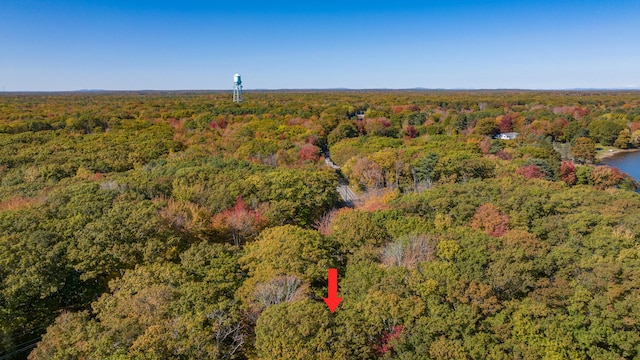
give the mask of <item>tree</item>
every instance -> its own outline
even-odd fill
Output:
[[[228,235],[232,239],[232,243],[237,246],[245,244],[249,240],[255,237],[266,224],[266,222],[262,214],[259,210],[253,210],[247,207],[242,197],[238,197],[236,203],[233,208],[219,213],[212,218],[211,223],[213,228]]]
[[[619,135],[615,142],[614,141],[614,146],[615,146],[621,149],[628,149],[632,144],[631,131],[628,129],[622,129],[624,130],[620,131]]]
[[[380,166],[376,163],[372,161],[367,157],[361,157],[356,160],[354,164],[350,168],[348,172],[349,176],[358,186],[361,190],[374,190],[382,188],[386,185],[384,173]]]
[[[502,239],[502,246],[492,252],[491,256],[492,260],[487,271],[492,283],[494,289],[502,293],[507,298],[522,296],[532,289],[536,287],[536,278],[539,272],[543,271],[544,264],[538,261],[548,250],[548,244],[540,242],[533,234],[520,230],[509,230],[504,233]]]
[[[544,178],[548,180],[555,180],[555,174],[554,170],[551,166],[548,161],[544,159],[534,158],[530,158],[525,162],[525,166],[529,166],[532,165],[537,167],[541,172],[543,176],[539,178]]]
[[[74,269],[82,273],[81,278],[85,280],[95,279],[102,281],[121,276],[125,269],[130,269],[141,263],[150,263],[167,259],[176,259],[178,252],[186,247],[185,239],[173,232],[168,225],[158,214],[160,206],[149,201],[133,202],[120,199],[107,211],[103,215],[87,224],[75,234],[73,243],[68,249],[68,257],[71,261]]]
[[[603,188],[615,186],[619,185],[627,176],[618,169],[614,167],[606,166],[596,166],[591,173],[590,178],[594,185]]]
[[[278,275],[297,275],[304,281],[313,283],[321,281],[326,278],[326,268],[335,267],[334,245],[330,240],[326,239],[315,230],[308,230],[290,225],[285,225],[265,229],[255,241],[246,246],[244,255],[240,258],[240,262],[248,272],[249,276],[267,280]]]
[[[435,258],[435,249],[434,240],[425,235],[418,235],[412,234],[388,244],[384,249],[381,258],[382,263],[388,266],[401,266],[414,269],[421,263]]]
[[[299,163],[313,163],[317,162],[320,157],[320,148],[312,144],[304,144],[300,149],[298,153],[298,159]]]
[[[332,222],[333,236],[340,247],[343,253],[353,253],[361,247],[368,246],[379,246],[385,243],[390,238],[386,230],[374,220],[372,214],[368,212],[357,210],[343,210],[336,214]]]
[[[352,121],[342,122],[328,134],[328,142],[330,146],[335,144],[343,139],[356,137],[360,134],[355,124]]]
[[[337,178],[335,172],[327,169],[280,169],[252,175],[233,184],[229,184],[229,188],[234,188],[235,193],[245,199],[253,199],[267,204],[262,214],[270,224],[298,224],[304,226],[310,226],[325,213],[337,205],[339,196],[336,190]]]
[[[522,176],[526,179],[531,179],[535,178],[537,179],[541,179],[545,178],[545,175],[539,166],[535,165],[526,165],[528,166],[523,166],[517,169],[516,172],[517,174]]]
[[[255,310],[261,311],[270,306],[282,303],[302,300],[308,296],[308,285],[303,283],[299,277],[294,275],[286,275],[284,276],[277,276],[266,282],[262,282],[257,284],[253,294],[255,299]]]
[[[593,166],[585,165],[581,166],[577,166],[576,169],[576,177],[577,181],[576,182],[577,184],[586,185],[592,185],[591,174],[594,168]]]
[[[620,133],[624,128],[624,126],[609,120],[599,119],[591,122],[588,127],[590,136],[593,140],[600,143],[604,145],[610,146],[614,144]]]
[[[392,187],[397,188],[399,184],[399,180],[404,168],[404,162],[400,159],[398,150],[393,149],[388,149],[379,151],[368,156],[369,159],[379,166],[383,173],[384,184],[388,187]]]
[[[500,120],[499,127],[499,131],[502,133],[506,133],[514,131],[513,130],[513,115],[511,114],[505,114]]]
[[[412,112],[405,117],[406,121],[409,126],[414,126],[423,125],[427,119],[426,114],[421,112]]]
[[[416,129],[414,125],[409,125],[405,130],[405,134],[410,138],[414,138],[418,135],[418,131]]]
[[[415,183],[424,183],[427,187],[431,186],[433,182],[437,180],[435,172],[435,167],[438,161],[438,155],[433,153],[429,153],[418,160],[413,168],[414,180]]]
[[[495,164],[489,160],[472,153],[464,151],[454,151],[444,156],[440,157],[434,169],[435,177],[441,180],[453,182],[462,182],[467,181],[473,178],[487,178],[493,175],[495,168]]]
[[[455,118],[453,122],[453,125],[456,130],[461,131],[466,130],[468,126],[469,126],[471,121],[468,116],[467,114],[461,113],[463,114],[458,114]]]
[[[325,238],[315,230],[308,230],[289,225],[266,228],[255,241],[246,246],[244,255],[239,259],[239,263],[248,274],[248,278],[237,292],[237,297],[241,299],[246,307],[254,317],[267,305],[264,300],[267,294],[274,291],[290,292],[293,298],[300,288],[299,297],[306,294],[306,287],[322,286],[326,285],[327,268],[337,267],[337,246],[329,238]],[[298,278],[302,283],[293,286],[291,282],[282,280],[292,276]],[[317,290],[317,295],[321,295],[322,291]]]
[[[183,257],[183,265],[160,263],[127,271],[122,278],[113,281],[110,285],[111,291],[92,304],[93,317],[86,312],[73,314],[65,313],[59,317],[30,356],[30,359],[41,359],[74,357],[81,358],[107,358],[119,356],[156,359],[177,357],[188,358],[232,359],[240,357],[239,351],[244,341],[243,322],[233,300],[227,298],[229,292],[234,292],[240,282],[238,277],[237,260],[232,249],[226,246],[201,243],[188,250]]]
[[[565,131],[566,126],[567,128],[568,122],[565,118],[561,118],[556,118],[551,124],[551,134],[556,141],[563,141],[569,140],[566,138]]]
[[[28,357],[31,360],[56,358],[81,358],[95,350],[91,343],[91,337],[102,330],[96,324],[91,322],[90,317],[87,311],[75,313],[65,312],[58,316],[53,324],[47,329],[47,333],[43,335],[42,339]]]
[[[364,126],[365,130],[368,135],[380,136],[384,136],[395,137],[397,133],[397,129],[394,127],[392,127],[390,121],[384,117],[378,118],[366,118]]]
[[[572,148],[572,153],[575,159],[576,160],[582,163],[593,163],[595,160],[596,151],[595,146],[595,142],[589,138],[581,137],[576,139],[574,146]]]
[[[577,181],[576,170],[575,166],[572,162],[568,161],[562,161],[560,169],[560,179],[569,185],[575,185]]]
[[[321,302],[313,302],[309,300],[275,305],[265,310],[258,319],[255,330],[256,335],[255,346],[258,359],[334,359],[334,353],[332,345],[337,340],[332,334],[332,317],[327,315],[328,311],[325,305]]]
[[[484,135],[492,137],[498,134],[500,130],[494,118],[485,118],[478,121],[475,126],[473,130],[474,134]]]
[[[500,237],[509,229],[509,215],[501,214],[495,206],[489,202],[479,207],[474,215],[471,225],[474,228],[484,230],[489,236]]]
[[[633,147],[640,147],[640,130],[635,130],[631,135],[631,143]]]

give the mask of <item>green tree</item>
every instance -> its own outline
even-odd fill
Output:
[[[325,213],[329,211],[338,204],[338,194],[336,190],[337,178],[336,173],[328,170],[296,169],[279,169],[272,171],[253,175],[234,184],[230,184],[236,193],[248,202],[254,201],[268,203],[267,209],[263,213],[268,223],[281,225],[286,224],[297,224],[303,226],[310,226]]]
[[[462,182],[467,181],[473,178],[487,178],[493,175],[495,168],[494,163],[475,154],[459,151],[455,151],[439,158],[434,170],[436,178],[449,182]]]
[[[582,163],[593,163],[595,160],[596,151],[595,146],[595,142],[588,138],[582,137],[576,139],[571,151],[573,155],[575,160]]]
[[[587,185],[592,184],[591,174],[593,170],[593,166],[588,166],[584,165],[586,166],[577,166],[576,168],[576,172],[577,184]]]
[[[631,135],[631,143],[633,147],[640,147],[640,130],[635,130]]]
[[[256,335],[255,346],[258,359],[335,359],[332,343],[336,341],[332,331],[333,323],[332,317],[328,315],[328,310],[323,303],[306,300],[297,302],[274,305],[263,312],[258,319],[255,330]]]
[[[234,359],[240,356],[240,349],[244,341],[243,323],[234,301],[228,298],[229,292],[234,292],[240,282],[234,250],[230,247],[200,243],[183,254],[182,264],[159,263],[126,271],[122,278],[112,281],[110,285],[111,291],[92,304],[93,314],[86,312],[62,314],[49,329],[29,359],[69,358],[110,358],[121,357],[146,359],[191,358]]]
[[[624,128],[624,126],[615,122],[608,120],[599,119],[591,122],[588,127],[590,136],[593,140],[600,143],[604,145],[610,146],[614,144],[620,133]]]
[[[327,140],[330,147],[343,139],[356,137],[359,135],[359,131],[353,122],[350,121],[346,122],[342,122],[334,129],[330,132]]]
[[[338,266],[336,246],[329,238],[325,238],[315,230],[308,230],[290,225],[267,228],[260,234],[256,240],[245,247],[244,254],[238,261],[246,271],[249,277],[243,284],[237,294],[245,306],[254,312],[259,312],[263,307],[265,293],[275,286],[280,286],[279,291],[290,291],[293,298],[296,291],[306,292],[303,287],[312,286],[317,295],[326,296],[321,287],[326,286],[327,269]],[[279,278],[292,276],[302,281],[292,286],[289,282],[278,281]]]
[[[94,279],[104,280],[119,277],[125,269],[134,268],[137,263],[149,263],[165,259],[175,259],[181,248],[186,246],[184,239],[178,236],[172,231],[158,214],[160,206],[149,201],[132,202],[120,200],[101,217],[87,224],[84,228],[77,232],[72,246],[70,246],[68,255],[75,269],[81,272],[83,280]]]
[[[500,130],[494,118],[485,118],[480,120],[476,123],[473,131],[475,134],[484,135],[492,137],[498,134]]]
[[[414,183],[424,183],[429,187],[436,179],[435,167],[437,163],[438,159],[438,155],[433,153],[429,153],[418,160],[413,169],[414,179],[415,177]]]
[[[335,215],[332,224],[333,237],[343,253],[347,254],[354,253],[360,247],[372,246],[376,247],[382,245],[390,239],[388,234],[384,227],[377,223],[373,218],[371,213],[358,210],[344,210]]]
[[[628,129],[622,129],[624,130],[620,131],[619,135],[615,142],[614,141],[614,146],[615,146],[621,149],[627,149],[631,146],[632,140],[631,135],[631,131]]]

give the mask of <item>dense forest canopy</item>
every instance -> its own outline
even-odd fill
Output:
[[[499,359],[582,358],[615,359],[640,357],[640,202],[635,181],[617,169],[599,164],[599,157],[611,149],[640,149],[640,92],[428,91],[246,92],[244,104],[234,104],[227,92],[15,94],[0,94],[0,358],[59,359],[278,359]],[[321,299],[327,295],[327,268],[338,268],[341,304],[333,315]],[[359,199],[346,205],[336,187],[348,184]],[[497,138],[501,133],[518,133],[512,141]],[[327,167],[328,156],[339,168]]]

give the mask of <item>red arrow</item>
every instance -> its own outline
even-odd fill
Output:
[[[338,297],[338,274],[337,269],[331,267],[328,271],[328,297],[323,299],[329,308],[332,314],[336,310],[342,300],[343,299]]]

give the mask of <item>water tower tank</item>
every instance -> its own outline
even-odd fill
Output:
[[[242,83],[241,78],[241,77],[237,72],[234,76],[234,84],[240,84]]]

